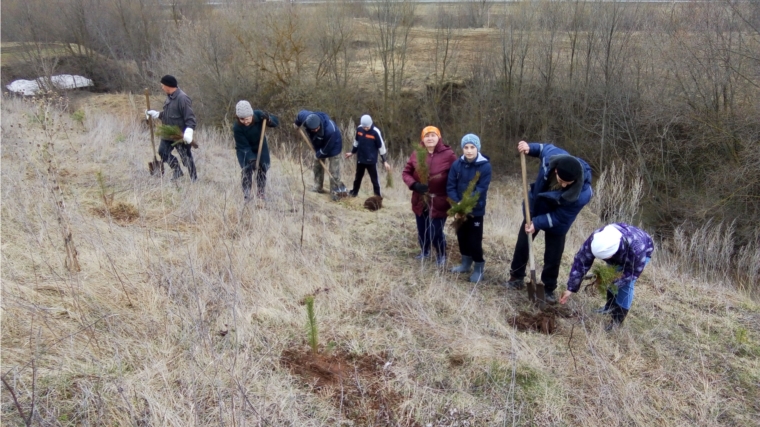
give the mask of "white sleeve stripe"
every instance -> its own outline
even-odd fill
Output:
[[[381,146],[379,150],[379,154],[381,155],[385,155],[387,151],[380,130],[376,127],[373,126],[373,129],[377,134],[380,140],[381,144]]]
[[[551,228],[553,227],[553,223],[552,220],[551,215],[547,213],[546,215],[550,229]]]
[[[353,147],[358,147],[359,144],[357,140],[355,139],[353,143]]]

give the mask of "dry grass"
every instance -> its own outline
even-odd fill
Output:
[[[321,341],[347,354],[384,357],[390,372],[381,388],[402,397],[396,421],[375,420],[372,425],[647,425],[755,425],[760,413],[760,312],[756,303],[728,287],[693,279],[669,258],[657,256],[638,283],[636,301],[624,328],[610,335],[603,331],[603,319],[589,313],[600,303],[599,297],[579,294],[569,306],[579,317],[560,320],[558,332],[552,336],[514,331],[508,320],[526,307],[526,296],[501,288],[521,219],[518,180],[503,177],[492,184],[486,218],[486,280],[476,286],[411,259],[418,251],[408,191],[402,184],[384,190],[383,210],[364,211],[361,197],[330,203],[327,195],[306,194],[303,247],[299,247],[301,232],[301,181],[297,157],[300,141],[285,141],[278,132],[271,133],[273,157],[265,208],[244,204],[239,184],[239,169],[226,134],[200,129],[205,146],[195,152],[200,178],[196,184],[151,177],[145,164],[151,159],[149,136],[139,123],[87,109],[84,126],[75,127],[66,114],[51,114],[43,131],[32,104],[16,99],[4,99],[2,109],[2,374],[27,414],[33,402],[35,425],[270,425],[327,426],[351,424],[334,400],[312,388],[280,363],[284,352],[306,348],[305,315],[299,300],[315,291]],[[118,222],[92,211],[103,204],[94,175],[101,169],[119,200],[135,207],[139,215],[131,222]],[[57,182],[65,203],[64,222],[70,227],[82,271],[68,272],[52,183]],[[586,209],[568,237],[564,276],[575,250],[599,221]],[[7,387],[2,392],[2,422],[9,425],[22,423]],[[457,261],[455,236],[449,236],[452,263]],[[394,165],[395,182],[400,183],[401,162]],[[344,182],[353,178],[349,166],[343,172]],[[371,194],[367,178],[361,196]],[[306,183],[310,183],[310,165],[305,165]],[[53,156],[46,164],[43,149]]]

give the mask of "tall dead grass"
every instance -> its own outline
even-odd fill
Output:
[[[151,177],[146,166],[151,157],[148,133],[135,122],[118,122],[100,111],[86,111],[86,129],[61,133],[70,123],[66,116],[57,117],[45,131],[33,119],[34,105],[10,98],[2,103],[2,338],[2,374],[9,386],[2,390],[2,423],[22,424],[9,390],[14,392],[22,409],[39,425],[351,425],[344,412],[278,362],[284,350],[307,348],[301,298],[317,292],[316,307],[322,341],[354,355],[381,355],[390,374],[382,385],[403,395],[394,420],[377,420],[371,425],[752,425],[760,414],[757,384],[760,355],[758,305],[725,287],[709,286],[684,273],[662,269],[658,258],[637,284],[636,302],[623,329],[611,335],[603,331],[604,320],[589,314],[601,298],[581,292],[570,305],[578,317],[562,321],[559,333],[551,336],[515,332],[508,320],[526,307],[525,296],[502,288],[520,220],[518,181],[508,178],[494,180],[486,217],[486,280],[474,286],[428,264],[411,260],[418,247],[408,191],[402,184],[385,190],[384,209],[367,213],[355,198],[333,203],[324,196],[308,193],[302,207],[299,156],[312,157],[282,130],[270,133],[273,159],[264,209],[243,202],[239,172],[228,133],[201,129],[204,146],[195,152],[200,178],[196,183]],[[55,141],[51,150],[79,256],[81,272],[67,271],[54,199],[44,190],[50,171],[39,155],[44,142]],[[102,203],[94,173],[101,170],[117,201],[133,205],[141,214],[136,221],[122,224],[92,213],[92,207]],[[569,234],[563,277],[578,245],[599,222],[586,210]],[[402,161],[395,161],[393,178],[399,183]],[[456,236],[448,235],[452,257],[456,257]],[[300,245],[302,213],[305,241]]]

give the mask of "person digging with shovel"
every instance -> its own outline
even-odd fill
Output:
[[[173,180],[179,179],[184,175],[176,157],[170,153],[176,148],[193,182],[197,180],[197,173],[191,150],[191,145],[196,124],[195,116],[191,105],[192,101],[178,86],[177,78],[170,75],[164,75],[160,81],[162,89],[167,96],[162,111],[150,110],[145,111],[147,120],[150,116],[154,120],[159,119],[166,125],[173,125],[178,127],[183,134],[182,143],[177,144],[173,141],[161,138],[159,152],[162,162],[168,163],[173,171]]]
[[[553,304],[557,302],[554,292],[557,287],[557,280],[567,232],[579,213],[592,197],[591,178],[591,170],[588,164],[581,159],[570,155],[564,150],[551,144],[520,142],[517,147],[520,153],[539,158],[540,164],[537,179],[531,186],[528,196],[529,202],[529,210],[532,220],[527,225],[524,220],[520,227],[510,270],[510,277],[505,286],[512,289],[522,289],[529,256],[528,234],[533,240],[538,232],[543,230],[545,234],[545,245],[544,262],[541,279],[544,288],[545,302]]]
[[[253,110],[249,101],[241,100],[236,105],[236,120],[233,126],[233,132],[237,157],[242,170],[241,175],[242,187],[245,201],[249,201],[251,197],[252,178],[255,170],[256,174],[257,196],[260,200],[265,200],[266,173],[270,166],[270,157],[268,145],[264,132],[267,127],[276,128],[279,124],[279,119],[275,116],[261,110]]]
[[[575,256],[572,268],[567,283],[567,289],[560,299],[560,304],[565,304],[574,293],[578,292],[585,276],[596,258],[603,260],[610,265],[616,266],[621,273],[620,277],[613,282],[613,289],[607,289],[606,294],[607,299],[604,307],[597,310],[598,313],[611,315],[611,320],[605,329],[609,331],[622,324],[630,309],[634,295],[634,285],[646,266],[650,261],[654,248],[654,243],[651,237],[644,231],[636,227],[623,223],[613,223],[597,230],[584,242]]]
[[[312,192],[324,193],[323,186],[325,165],[328,169],[330,190],[333,195],[333,199],[337,199],[337,193],[345,192],[345,186],[340,179],[340,168],[342,145],[342,137],[340,129],[325,112],[314,112],[307,110],[300,110],[294,123],[295,128],[305,127],[307,136],[315,152],[315,160],[313,168],[315,183]]]

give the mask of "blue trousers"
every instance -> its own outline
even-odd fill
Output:
[[[425,211],[422,216],[416,216],[416,220],[418,235],[418,241],[424,254],[430,254],[431,248],[431,244],[435,249],[438,256],[444,256],[446,253],[446,243],[445,236],[443,231],[446,218],[430,218],[429,213]]]
[[[618,291],[615,297],[615,303],[626,310],[630,310],[634,296],[634,287],[636,282],[636,278],[626,283],[618,284]],[[649,263],[651,259],[647,258],[645,262],[645,265]]]

